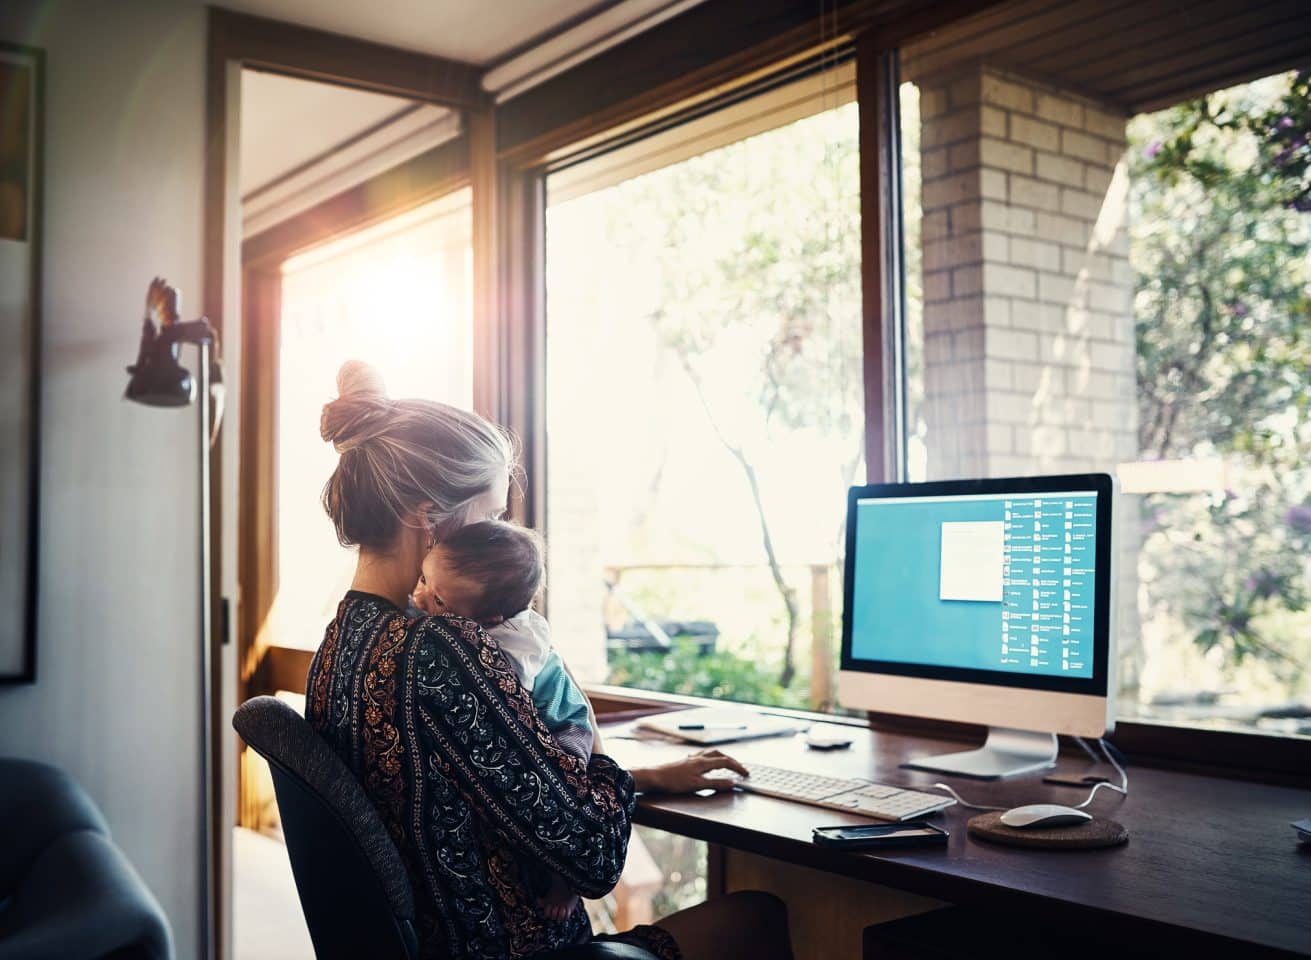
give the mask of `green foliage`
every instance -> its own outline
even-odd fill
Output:
[[[1211,498],[1160,494],[1148,499],[1143,510],[1148,532],[1142,563],[1156,603],[1178,613],[1195,630],[1194,642],[1201,651],[1240,665],[1250,658],[1270,662],[1294,691],[1306,677],[1306,620],[1295,616],[1307,608],[1306,559],[1311,546],[1311,507],[1287,507],[1285,490],[1273,482]]]
[[[787,688],[779,684],[779,665],[718,650],[702,656],[693,640],[674,638],[674,648],[668,652],[612,652],[609,659],[610,671],[609,683],[713,699],[799,708],[807,708],[807,678],[803,676]]]
[[[854,104],[693,158],[633,184],[631,201],[639,209],[658,202],[652,191],[683,201],[678,215],[666,218],[666,236],[652,253],[663,294],[653,319],[665,344],[707,381],[725,361],[756,368],[753,413],[765,424],[843,435],[859,443],[861,415],[859,196],[851,186],[858,181],[858,146]],[[714,398],[721,408],[728,398]]]
[[[1165,137],[1152,143],[1148,157],[1171,186],[1188,177],[1208,188],[1228,188],[1239,165],[1264,186],[1274,203],[1301,212],[1311,212],[1311,69],[1222,90],[1168,110],[1172,123]],[[1240,164],[1212,149],[1218,144],[1253,148],[1254,155],[1244,155]]]
[[[685,372],[710,426],[739,469],[758,520],[764,560],[770,568],[785,620],[785,640],[776,687],[791,692],[797,677],[796,652],[802,616],[798,593],[783,568],[789,562],[777,537],[779,515],[796,504],[771,495],[770,456],[789,444],[822,446],[826,454],[811,461],[817,493],[850,485],[862,464],[864,440],[859,207],[859,142],[856,104],[848,104],[671,165],[617,186],[620,201],[612,207],[624,220],[609,229],[611,240],[627,247],[633,261],[648,264],[659,293],[648,317],[663,350]],[[830,506],[832,540],[824,550],[840,550],[841,502],[815,497]],[[652,230],[630,229],[634,210]]]
[[[1265,115],[1287,98],[1288,78],[1274,78],[1216,94],[1134,121],[1129,154],[1133,201],[1131,258],[1135,273],[1141,451],[1160,457],[1189,455],[1206,448],[1251,454],[1261,460],[1277,455],[1289,431],[1273,421],[1293,415],[1304,424],[1309,400],[1306,371],[1311,360],[1311,271],[1308,267],[1311,238],[1306,216],[1284,205],[1294,186],[1257,159],[1269,149],[1244,118]]]
[[[748,457],[794,430],[838,439],[858,461],[863,437],[863,386],[860,311],[859,157],[855,105],[851,104],[698,156],[620,185],[622,200],[615,209],[653,211],[643,219],[664,231],[614,231],[653,272],[661,294],[650,318],[663,344],[699,384],[717,428]],[[745,371],[751,371],[749,391],[739,389]]]
[[[707,848],[705,842],[643,826],[635,826],[633,835],[642,842],[664,876],[664,882],[653,897],[652,908],[654,916],[663,917],[705,901],[707,880]]]
[[[1311,501],[1311,376],[1311,223],[1307,216],[1310,113],[1307,72],[1240,85],[1136,120],[1130,125],[1131,261],[1135,273],[1140,447],[1144,456],[1165,458],[1222,457],[1237,487],[1217,497],[1154,495],[1143,499],[1143,543],[1140,565],[1152,613],[1182,620],[1204,654],[1236,665],[1253,658],[1272,664],[1294,691],[1306,676],[1311,622],[1297,615],[1306,607],[1307,503]]]

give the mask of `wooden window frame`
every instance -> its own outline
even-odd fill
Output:
[[[468,141],[460,137],[395,167],[245,240],[242,244],[242,362],[239,457],[243,466],[238,483],[238,578],[241,598],[235,621],[237,702],[253,697],[303,689],[312,651],[280,643],[277,636],[265,636],[262,626],[271,610],[278,587],[277,461],[276,404],[279,389],[282,265],[296,254],[398,216],[469,187]],[[239,781],[238,824],[249,826],[244,815],[255,808],[254,798],[246,796],[244,782]]]
[[[888,151],[890,125],[898,121],[895,105],[885,93],[894,76],[891,53],[906,42],[994,4],[997,0],[937,4],[896,20],[881,21],[877,4],[855,3],[839,8],[833,32],[817,35],[814,26],[792,27],[745,50],[726,50],[633,98],[607,100],[637,49],[639,63],[661,51],[670,55],[684,24],[682,17],[578,68],[498,110],[502,139],[498,176],[530,184],[537,191],[549,170],[586,152],[599,152],[611,143],[713,107],[775,73],[846,44],[855,43],[861,123],[862,257],[867,449],[884,451],[882,462],[869,457],[870,482],[897,476],[904,456],[904,437],[897,417],[902,389],[899,356],[904,332],[888,321],[905,313],[891,308],[901,292],[899,173]],[[1135,762],[1233,778],[1306,786],[1311,784],[1311,739],[1126,720],[1118,722],[1111,740]],[[514,403],[496,409],[533,453],[525,462],[533,477],[543,477],[544,357],[543,237],[540,222],[529,242],[517,250],[519,266],[501,279],[529,312],[521,315],[531,330],[540,355],[531,358],[532,379],[513,384]],[[595,683],[587,690],[610,710],[648,711],[706,704],[712,701]],[[870,712],[863,722],[882,730],[928,733],[964,740],[981,740],[983,728]],[[532,509],[516,513],[520,519],[544,527],[544,496],[539,479],[531,492]],[[559,122],[549,130],[531,132],[519,118],[549,106]],[[573,96],[573,112],[549,100]],[[806,711],[771,711],[813,719]],[[829,722],[850,722],[848,718],[826,717]]]
[[[463,111],[467,120],[491,118],[491,104],[481,89],[481,67],[213,7],[208,12],[206,115],[207,139],[204,197],[203,308],[221,336],[225,318],[239,320],[242,351],[238,495],[238,528],[237,581],[241,602],[234,618],[223,617],[221,535],[212,538],[210,603],[220,635],[212,650],[211,771],[212,815],[208,824],[211,871],[202,909],[209,938],[198,945],[198,956],[228,956],[230,869],[228,827],[221,815],[225,777],[223,744],[231,734],[224,708],[223,665],[234,632],[237,639],[237,699],[288,683],[309,660],[273,647],[263,660],[253,646],[255,630],[267,612],[275,584],[274,445],[279,269],[281,261],[297,250],[390,216],[470,184],[469,138],[458,139],[393,168],[365,185],[342,193],[243,244],[240,235],[235,136],[240,70],[245,67],[435,104]],[[222,531],[223,466],[220,447],[215,449],[211,472],[211,524]]]
[[[913,36],[900,29],[894,32],[871,30],[859,36],[857,44],[857,74],[862,116],[861,168],[862,172],[862,241],[866,335],[867,424],[869,449],[884,448],[887,479],[903,478],[906,449],[902,355],[905,311],[902,256],[900,133],[896,52]],[[1304,787],[1311,786],[1311,737],[1188,726],[1163,721],[1118,719],[1109,738],[1128,758],[1147,765],[1236,779]],[[985,738],[986,727],[902,716],[870,711],[869,724],[877,729],[943,736],[975,743]],[[882,480],[870,469],[870,483]],[[881,350],[884,356],[871,356],[871,351]]]

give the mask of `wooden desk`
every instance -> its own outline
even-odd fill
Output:
[[[1132,767],[1128,799],[1101,794],[1092,810],[1126,824],[1132,838],[1125,847],[1087,852],[1031,851],[982,843],[967,837],[966,822],[974,812],[954,806],[934,819],[952,832],[947,848],[909,848],[877,854],[842,853],[811,843],[811,829],[818,825],[869,822],[863,818],[737,791],[711,797],[650,795],[640,799],[636,822],[738,850],[959,904],[992,908],[1057,923],[1083,924],[1128,943],[1185,949],[1230,950],[1229,956],[1311,956],[1311,850],[1299,845],[1288,823],[1311,815],[1311,791]],[[898,768],[903,760],[962,748],[958,742],[848,728],[856,740],[850,750],[827,754],[807,749],[799,737],[730,744],[723,749],[740,759],[837,776],[864,777],[895,785],[925,788],[941,776]],[[1084,790],[1042,784],[1036,778],[990,783],[955,778],[951,784],[969,800],[1000,805],[1030,802],[1079,802]],[[604,732],[605,748],[626,766],[649,765],[686,754],[686,746],[622,738],[632,730],[627,724]],[[1074,771],[1088,765],[1082,757],[1062,757],[1060,768]]]

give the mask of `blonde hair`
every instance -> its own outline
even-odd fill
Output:
[[[342,544],[378,549],[389,547],[420,504],[431,503],[424,523],[437,541],[469,521],[472,502],[513,471],[517,460],[514,442],[506,432],[475,413],[433,401],[416,399],[394,400],[387,397],[382,378],[371,366],[359,361],[347,361],[337,374],[338,398],[323,406],[320,434],[340,455],[339,463],[324,488],[322,501]]]

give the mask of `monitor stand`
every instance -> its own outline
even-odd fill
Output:
[[[931,757],[904,763],[903,767],[982,779],[1002,779],[1036,772],[1053,767],[1057,757],[1058,746],[1056,734],[992,727],[988,733],[985,745],[980,749]]]

